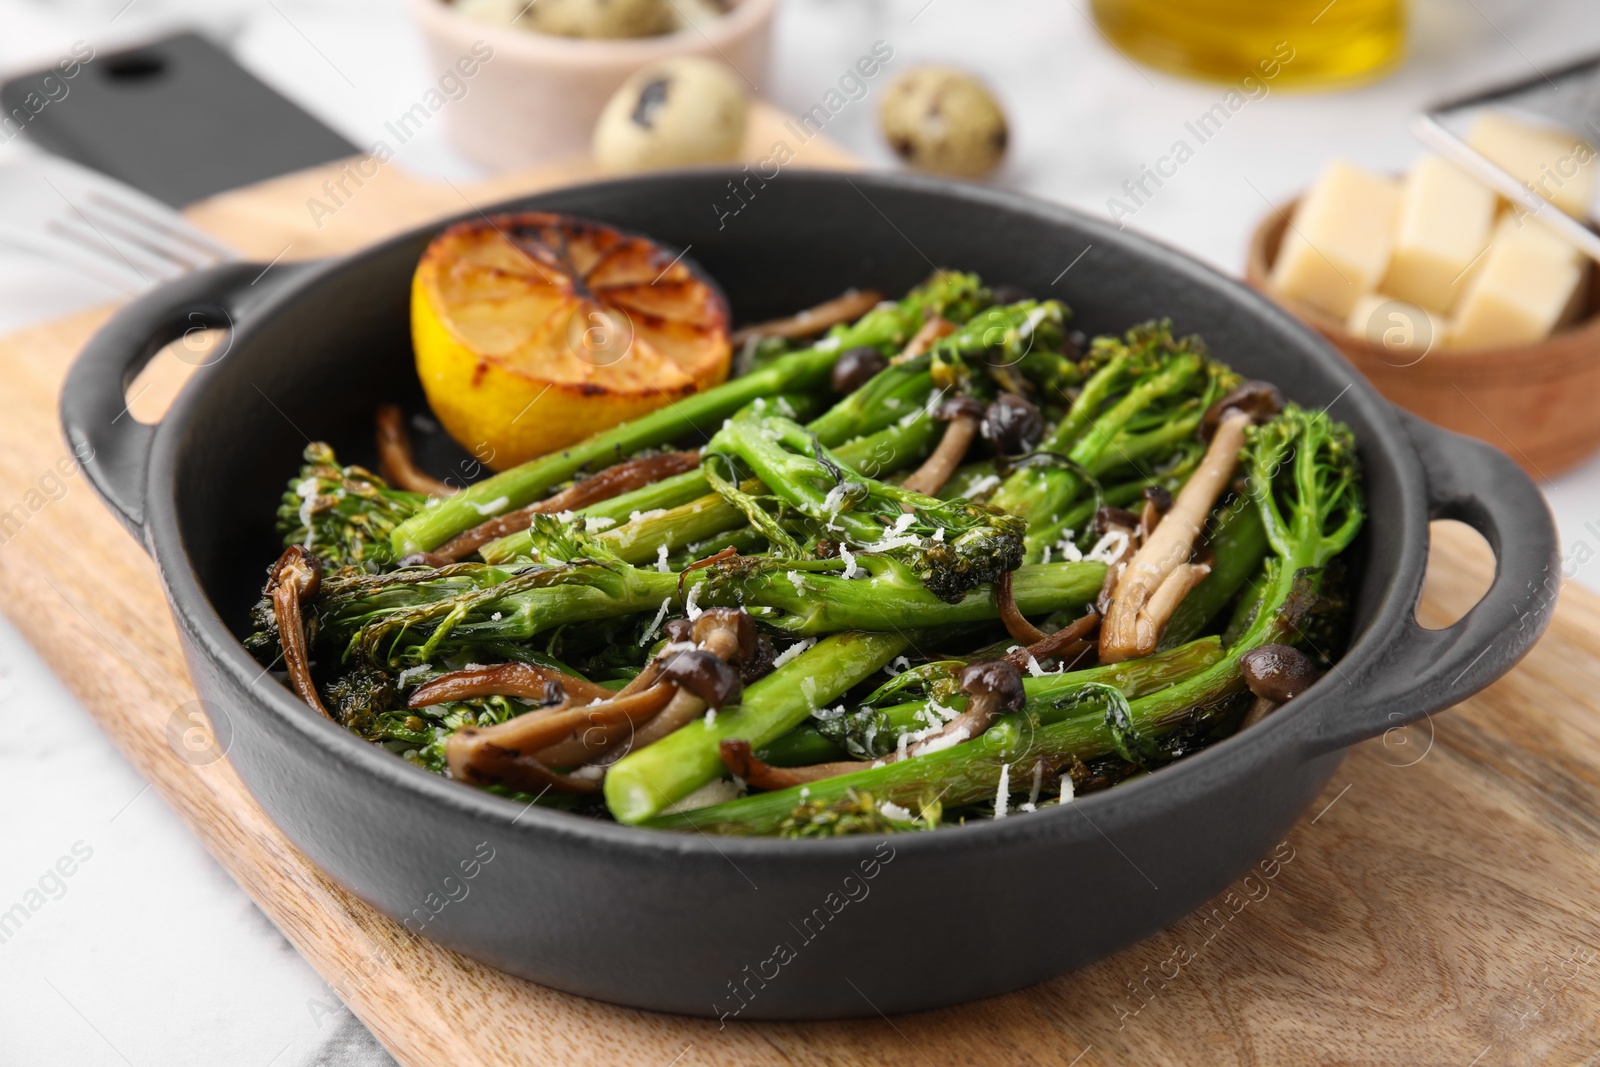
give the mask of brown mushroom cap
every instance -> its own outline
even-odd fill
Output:
[[[962,689],[971,697],[990,696],[997,700],[997,708],[1014,711],[1022,708],[1026,698],[1021,674],[1015,666],[1003,660],[991,660],[970,664],[963,670],[960,681]]]
[[[1136,529],[1140,522],[1139,516],[1123,508],[1111,506],[1101,506],[1096,512],[1093,522],[1094,533],[1102,534],[1118,528],[1130,532]]]
[[[758,653],[759,634],[753,619],[743,609],[730,607],[719,607],[704,610],[692,624],[691,637],[696,643],[704,645],[715,631],[722,630],[730,632],[736,640],[736,652],[729,659],[735,664],[741,664],[755,657]]]
[[[1241,672],[1246,685],[1254,695],[1278,704],[1285,703],[1302,693],[1318,679],[1320,673],[1309,657],[1297,649],[1283,644],[1267,644],[1251,650],[1240,657]]]
[[[1225,417],[1234,412],[1241,412],[1250,416],[1255,422],[1260,423],[1282,411],[1285,402],[1281,391],[1271,383],[1258,380],[1247,380],[1213,403],[1203,416],[1200,428],[1201,436],[1208,440]]]
[[[940,404],[935,412],[935,418],[948,421],[963,417],[979,420],[983,419],[987,409],[981,400],[965,394],[957,394],[949,397]]]
[[[315,598],[320,589],[323,568],[320,559],[300,545],[290,545],[275,563],[270,577],[269,590],[284,587],[293,591],[296,601],[301,603]]]
[[[728,663],[710,652],[699,649],[680,653],[663,667],[660,677],[689,691],[711,708],[718,709],[738,702],[742,694],[742,683],[738,671]]]
[[[987,408],[982,426],[982,435],[1000,453],[1010,456],[1020,455],[1034,447],[1039,441],[1043,433],[1044,421],[1039,409],[1026,399],[1011,393],[1003,393]]]
[[[870,346],[859,346],[845,350],[838,358],[834,365],[831,376],[831,386],[836,393],[847,394],[855,391],[887,367],[888,361],[877,349]]]

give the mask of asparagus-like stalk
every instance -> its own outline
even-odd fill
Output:
[[[405,571],[362,582],[329,580],[317,605],[318,638],[344,644],[378,666],[394,667],[425,663],[441,652],[470,651],[484,643],[525,640],[551,627],[613,616],[710,607],[745,607],[766,625],[801,637],[848,630],[893,631],[990,620],[999,617],[993,590],[983,585],[953,604],[930,593],[903,565],[889,559],[862,559],[856,566],[870,577],[852,580],[840,576],[840,560],[780,561],[753,556],[730,564],[681,574],[638,568],[612,562],[498,568],[479,564],[457,564],[437,572],[438,578]],[[1042,614],[1078,608],[1096,596],[1105,575],[1104,563],[1086,562],[1025,566],[1013,574],[1013,597],[1022,612]]]
[[[723,739],[742,739],[761,746],[784,733],[876,671],[910,645],[910,638],[903,634],[840,633],[821,641],[746,689],[740,706],[692,723],[652,745],[628,755],[610,768],[605,781],[605,800],[614,817],[622,823],[637,823],[654,815],[722,774],[719,747]]]
[[[643,564],[657,559],[661,545],[673,552],[683,546],[744,526],[747,515],[719,494],[712,493],[652,513],[641,513],[638,518],[599,532],[596,537],[625,562]],[[939,432],[937,422],[926,417],[906,423],[897,423],[841,446],[835,454],[842,464],[854,471],[894,472],[921,458],[932,446]],[[497,564],[528,557],[535,538],[531,531],[522,531],[482,546],[479,554],[488,562]],[[747,492],[759,491],[759,483],[752,481],[740,487]],[[579,514],[604,522],[604,518],[586,509]],[[708,487],[703,471],[694,471],[700,485]]]
[[[850,744],[863,750],[855,753],[835,739],[842,732],[814,721],[801,724],[756,753],[762,761],[775,766],[800,766],[846,759],[852,756],[881,756],[896,749],[899,734],[920,731],[932,725],[932,703],[926,699],[841,715],[849,725]],[[1129,698],[1142,696],[1177,682],[1216,662],[1221,656],[1221,640],[1210,636],[1148,657],[1057,674],[1051,673],[1023,678],[1023,688],[1031,705],[1044,716],[1054,713],[1054,703],[1088,684],[1112,685]],[[965,710],[967,696],[954,694],[941,708],[940,719]],[[868,729],[872,731],[872,745],[863,744]]]
[[[593,436],[562,451],[541,457],[475,484],[410,518],[393,532],[391,542],[397,557],[430,549],[488,518],[527,504],[589,465],[609,463],[639,450],[669,442],[721,421],[753,400],[790,391],[812,389],[823,381],[842,350],[859,345],[874,345],[888,351],[905,342],[929,316],[947,311],[970,317],[987,298],[975,276],[943,272],[896,304],[878,306],[851,325],[836,327],[814,346],[782,357],[766,367],[678,401],[662,409]]]

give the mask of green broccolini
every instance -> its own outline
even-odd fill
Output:
[[[1083,347],[1066,337],[1067,310],[1056,301],[996,300],[976,275],[940,271],[920,287],[810,341],[764,342],[746,372],[723,385],[437,500],[403,490],[313,444],[277,513],[284,543],[316,555],[293,591],[268,583],[246,643],[266,664],[292,657],[335,722],[417,765],[507,795],[653,828],[804,837],[925,830],[1005,810],[1016,794],[1030,811],[1062,790],[1102,788],[1236,730],[1244,687],[1238,657],[1267,643],[1299,644],[1325,665],[1339,652],[1340,559],[1363,520],[1359,473],[1349,429],[1292,405],[1247,433],[1241,481],[1222,491],[1191,566],[1207,570],[1167,618],[1154,654],[1097,664],[1092,603],[1114,591],[1119,548],[1096,532],[1138,524],[1142,539],[1202,462],[1206,413],[1241,380],[1194,339],[1152,322]],[[646,450],[702,443],[700,466],[611,497],[561,514],[532,514],[528,526],[452,564],[426,552],[458,534]],[[473,737],[539,771],[531,780],[486,778]],[[606,740],[604,716],[631,709],[621,744]],[[1002,705],[995,689],[967,689],[973,671],[1012,686]],[[564,735],[542,733],[582,712],[593,725]],[[921,354],[901,352],[920,330]]]

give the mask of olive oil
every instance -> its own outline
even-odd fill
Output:
[[[1133,59],[1175,73],[1229,82],[1261,71],[1263,64],[1282,64],[1278,84],[1301,88],[1330,87],[1373,79],[1392,68],[1402,57],[1406,31],[1405,0],[1092,0],[1097,25],[1114,46]],[[1285,51],[1293,56],[1291,63],[1281,62]]]

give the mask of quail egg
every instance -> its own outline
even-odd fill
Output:
[[[657,35],[675,28],[673,10],[668,0],[536,0],[528,9],[523,21],[534,30],[553,35],[584,38],[630,38]]]
[[[906,71],[888,87],[879,109],[880,126],[890,147],[912,167],[960,177],[980,177],[997,167],[1006,149],[1008,134],[1006,117],[986,87],[973,76],[956,68],[925,66]]]
[[[612,171],[630,171],[736,159],[742,143],[746,124],[746,105],[743,90],[736,77],[725,65],[698,57],[677,57],[653,64],[635,73],[621,86],[602,111],[594,133],[593,152],[601,166]]]

